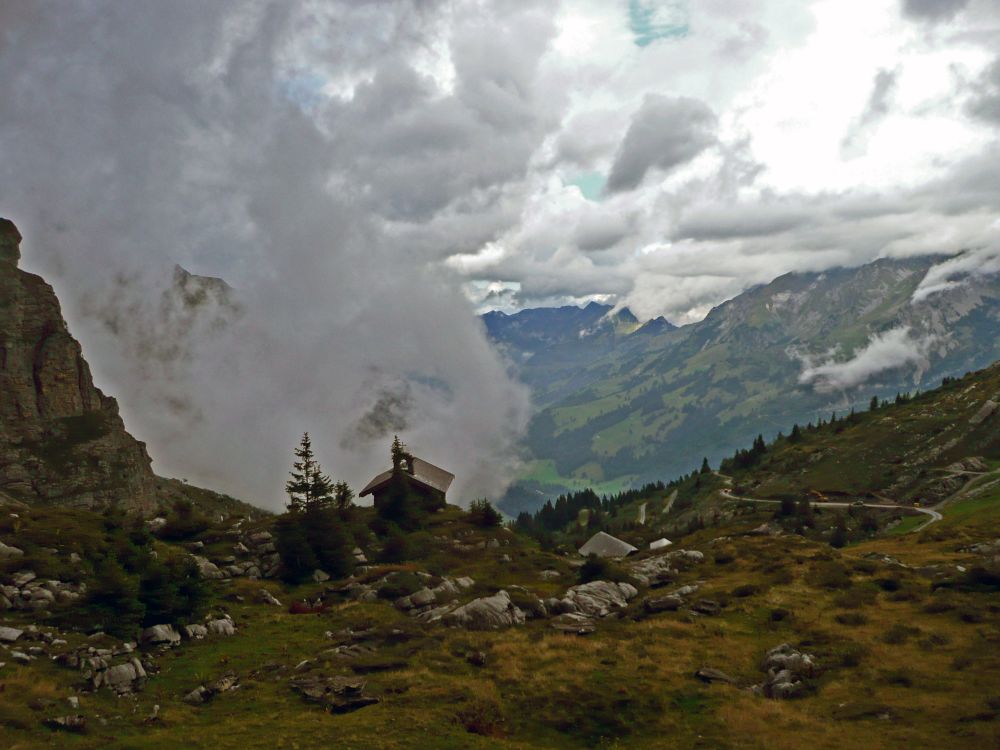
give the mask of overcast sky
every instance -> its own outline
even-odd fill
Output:
[[[784,272],[862,263],[877,257],[975,249],[996,254],[1000,224],[1000,0],[516,0],[436,2],[432,0],[36,2],[0,2],[0,214],[15,220],[24,236],[24,265],[53,281],[102,386],[120,399],[129,428],[149,443],[158,470],[212,484],[275,508],[294,438],[308,428],[331,472],[358,485],[383,464],[390,434],[400,431],[418,454],[459,473],[459,494],[496,493],[510,476],[529,401],[484,340],[475,311],[603,300],[682,323],[700,319],[712,305]],[[245,313],[221,328],[212,316],[181,317],[160,297],[176,262],[196,273],[223,277],[239,290]]]

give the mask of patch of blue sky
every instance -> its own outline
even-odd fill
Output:
[[[607,177],[599,172],[594,172],[582,173],[564,184],[573,185],[579,188],[585,199],[592,201],[597,201],[601,200],[607,181]]]
[[[687,0],[628,0],[629,25],[634,37],[634,43],[640,47],[645,47],[660,39],[682,38],[690,33],[690,19]]]
[[[328,80],[317,72],[306,70],[300,70],[292,73],[278,82],[278,88],[281,95],[304,110],[309,110],[316,106],[325,98],[324,89]]]

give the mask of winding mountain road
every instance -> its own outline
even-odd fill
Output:
[[[915,512],[929,516],[928,520],[908,532],[912,533],[923,529],[933,523],[943,519],[942,514],[933,508],[927,508],[884,503],[866,503],[823,501],[810,501],[811,506],[822,507],[862,507],[886,510],[895,510]],[[780,504],[781,500],[761,499],[735,495],[727,488],[720,490],[720,494],[730,500],[768,504]]]

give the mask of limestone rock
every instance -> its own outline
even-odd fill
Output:
[[[209,634],[220,636],[231,636],[235,634],[235,629],[232,620],[225,618],[213,620],[206,623]]]
[[[637,596],[638,590],[630,584],[601,581],[594,581],[572,587],[564,595],[563,600],[571,605],[570,610],[592,617],[606,617],[614,611],[625,609],[628,605],[628,601]]]
[[[13,546],[9,546],[1,542],[0,543],[0,558],[22,557],[24,553],[21,549]]]
[[[20,638],[24,631],[16,628],[0,626],[0,642],[5,643],[14,643]]]
[[[0,333],[4,365],[0,370],[0,453],[0,490],[12,490],[21,495],[50,503],[96,508],[108,504],[146,513],[156,506],[155,481],[146,447],[126,432],[115,401],[96,388],[78,342],[69,333],[53,289],[42,278],[18,269],[20,234],[11,222],[0,218]]]
[[[446,624],[462,627],[472,630],[495,630],[523,624],[525,620],[525,614],[513,604],[506,590],[501,590],[497,594],[487,597],[478,598],[446,614],[443,619]]]
[[[153,646],[160,645],[173,646],[179,644],[181,640],[180,634],[170,625],[155,625],[143,630],[140,639],[143,644]]]

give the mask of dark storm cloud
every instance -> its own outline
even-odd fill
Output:
[[[159,472],[176,473],[275,508],[296,436],[308,428],[326,468],[337,477],[360,483],[385,463],[385,431],[404,424],[411,448],[457,473],[456,496],[500,491],[513,476],[514,444],[526,420],[527,398],[488,343],[457,280],[431,266],[443,250],[428,235],[415,242],[384,219],[424,219],[428,228],[452,221],[454,244],[476,236],[475,222],[455,223],[464,206],[512,203],[498,198],[545,132],[547,109],[535,104],[535,72],[552,30],[549,3],[520,3],[506,12],[401,0],[386,3],[140,2],[35,3],[30,14],[2,12],[0,74],[0,214],[16,220],[24,235],[24,265],[46,274],[54,284],[101,385],[119,398],[129,429],[148,442]],[[210,315],[163,310],[161,293],[177,262],[196,273],[225,277],[236,289],[242,315],[219,327]],[[454,89],[444,89],[410,64],[441,41],[454,72]],[[508,89],[492,64],[500,49],[515,64]],[[310,93],[310,84],[337,88],[333,97]]]
[[[918,20],[933,22],[946,21],[953,18],[969,4],[969,0],[903,0],[902,7],[904,16]]]
[[[1000,55],[984,71],[973,86],[973,96],[966,105],[966,110],[971,116],[996,125],[1000,125]]]
[[[673,98],[659,95],[648,95],[634,116],[613,163],[607,185],[608,192],[618,192],[633,189],[640,184],[650,169],[657,168],[667,171],[689,162],[715,141],[716,116],[705,103],[695,99],[682,97]]]

